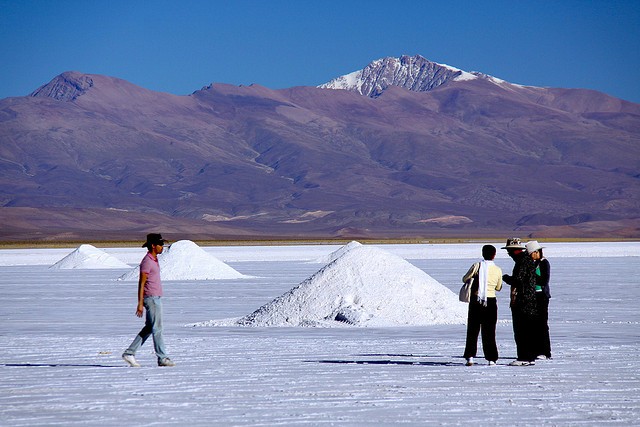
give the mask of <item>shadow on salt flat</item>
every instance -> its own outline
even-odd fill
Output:
[[[464,366],[464,362],[439,361],[413,361],[391,360],[320,360],[316,361],[305,361],[311,363],[334,364],[347,364],[370,365],[397,365],[430,366]]]
[[[425,366],[448,366],[452,367],[465,366],[466,360],[461,356],[428,355],[408,354],[383,354],[369,353],[367,354],[358,354],[354,355],[354,359],[310,360],[304,361],[308,363],[335,364],[377,365],[402,365]],[[405,360],[383,359],[363,359],[370,357],[384,357],[391,358],[395,357],[402,358],[423,358],[441,359],[439,360]],[[515,360],[515,357],[500,358],[504,363],[497,364],[507,366],[510,360]],[[475,364],[478,366],[489,366],[481,362]],[[441,360],[443,359],[455,359],[453,360]]]
[[[4,364],[0,364],[0,366],[5,367],[71,367],[78,368],[76,367],[97,368],[121,368],[127,366],[117,365],[112,365],[90,364],[84,364],[48,363],[6,363]]]

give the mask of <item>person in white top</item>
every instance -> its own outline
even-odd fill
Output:
[[[502,290],[502,271],[493,261],[496,254],[496,248],[491,245],[485,245],[482,249],[483,260],[473,265],[463,277],[463,282],[473,278],[473,284],[471,288],[471,298],[469,304],[466,340],[464,355],[467,367],[474,364],[473,358],[476,357],[478,336],[481,331],[484,357],[491,365],[495,365],[499,357],[496,342],[497,307],[496,292]]]

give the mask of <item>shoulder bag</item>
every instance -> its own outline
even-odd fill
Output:
[[[462,302],[469,303],[471,298],[471,290],[473,282],[478,273],[479,267],[479,263],[474,263],[472,269],[473,267],[473,272],[471,276],[462,286],[459,292],[459,300]]]

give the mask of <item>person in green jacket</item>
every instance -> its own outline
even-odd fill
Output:
[[[536,298],[538,314],[536,329],[536,350],[537,359],[542,360],[551,359],[551,348],[548,321],[548,314],[549,302],[551,297],[549,285],[550,279],[550,264],[543,254],[543,248],[538,241],[531,241],[526,244],[527,251],[535,263],[536,269],[535,271],[536,275]]]

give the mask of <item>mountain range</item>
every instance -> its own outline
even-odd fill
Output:
[[[114,77],[66,71],[28,96],[0,99],[0,240],[138,240],[147,231],[160,231],[172,238],[204,239],[357,238],[470,238],[506,236],[616,238],[640,238],[640,106],[593,90],[519,86],[479,72],[467,72],[416,56],[379,59],[358,71],[337,78],[319,87],[296,87],[274,90],[259,85],[241,86],[215,83],[184,96],[151,91]]]

